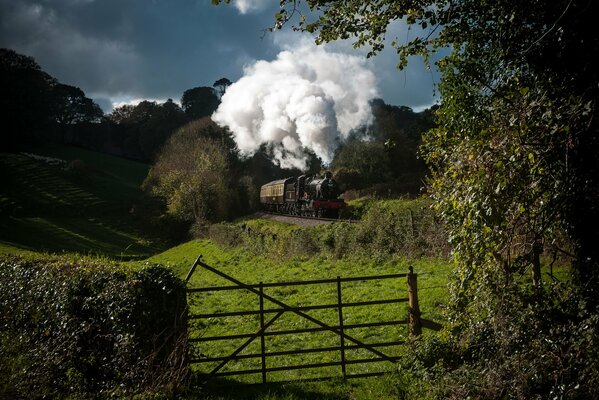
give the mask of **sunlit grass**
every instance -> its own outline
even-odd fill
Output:
[[[424,317],[439,322],[443,321],[443,307],[446,303],[448,294],[447,284],[451,266],[448,262],[440,260],[410,260],[394,257],[380,264],[368,259],[336,259],[320,256],[302,260],[277,260],[248,254],[239,249],[222,249],[206,239],[187,243],[150,258],[148,261],[169,265],[179,277],[184,278],[195,260],[200,254],[205,263],[246,284],[250,284],[327,279],[334,279],[338,276],[349,277],[407,273],[411,264],[419,275],[420,305]],[[246,290],[190,294],[190,314],[259,310],[259,296]],[[263,293],[291,306],[305,306],[337,303],[337,283],[265,288]],[[407,297],[407,280],[403,277],[386,280],[348,282],[342,283],[344,303]],[[260,326],[259,315],[191,320],[191,337],[213,337],[256,332]],[[284,351],[296,349],[319,348],[339,345],[339,335],[326,331],[314,333],[302,333],[266,337],[266,351]],[[407,303],[344,308],[344,324],[355,324],[380,321],[403,320],[407,318]],[[346,333],[359,340],[368,343],[408,340],[408,326],[401,325],[361,329],[350,329]],[[306,354],[299,356],[268,357],[268,367],[339,361],[340,352]],[[206,357],[227,356],[248,339],[232,339],[199,344],[196,351]],[[317,370],[304,370],[269,373],[269,380],[290,380],[321,376],[341,376],[341,367],[328,367]],[[232,282],[198,266],[188,283],[189,287],[231,286]],[[319,325],[291,313],[285,313],[268,331],[314,328]],[[347,370],[349,374],[393,370],[395,364],[385,361],[362,366],[348,365]],[[331,326],[339,325],[338,310],[334,308],[325,310],[312,310],[305,313]],[[260,358],[233,362],[222,371],[241,369],[260,369]],[[347,350],[347,360],[377,357],[367,350]],[[260,352],[260,341],[256,340],[239,354],[256,354]],[[406,349],[397,346],[380,349],[389,356],[399,356]],[[196,367],[198,371],[208,372],[219,363],[215,362]],[[252,383],[260,379],[260,374],[236,379]],[[276,309],[278,305],[265,300],[264,309]],[[266,315],[266,321],[273,317],[273,312]]]

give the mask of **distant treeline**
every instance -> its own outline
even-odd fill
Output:
[[[170,99],[163,103],[143,101],[136,105],[124,105],[116,108],[107,114],[79,88],[62,83],[41,69],[33,58],[8,49],[0,49],[0,79],[3,89],[0,96],[6,117],[0,151],[13,151],[51,143],[69,144],[149,163],[153,163],[167,140],[176,130],[191,122],[211,115],[220,103],[220,98],[231,82],[225,78],[218,79],[211,87],[196,87],[185,91],[180,100],[180,105]],[[422,133],[434,126],[432,109],[417,114],[411,108],[387,105],[380,98],[371,102],[375,123],[356,132],[338,148],[334,159],[329,168],[333,169],[344,189],[362,190],[378,186],[378,194],[417,192],[426,170],[424,163],[417,156]],[[265,146],[255,159],[253,168],[258,182],[288,174],[275,167],[265,168],[264,160],[270,165],[269,147]],[[318,173],[322,167],[320,161],[313,155],[308,172]],[[228,131],[222,128],[221,132],[234,147]]]
[[[242,156],[229,130],[215,124],[209,117],[219,106],[221,97],[232,82],[224,77],[213,83],[212,87],[202,86],[186,90],[178,103],[169,98],[166,102],[142,101],[136,105],[121,105],[107,114],[79,88],[62,83],[42,70],[33,58],[8,49],[0,49],[0,79],[3,89],[0,96],[6,116],[0,151],[27,151],[51,144],[71,145],[143,162],[152,166],[142,188],[145,196],[131,208],[139,218],[169,237],[185,236],[189,230],[202,233],[209,224],[232,219],[258,209],[258,188],[268,181],[301,174],[320,174],[326,168],[331,170],[347,198],[373,194],[379,197],[392,197],[419,194],[427,171],[424,162],[418,156],[422,133],[435,126],[433,109],[418,113],[407,107],[390,106],[380,99],[371,101],[373,124],[353,131],[347,140],[339,143],[331,164],[325,166],[319,158],[308,150],[308,171],[282,170],[273,160],[273,147],[266,144],[250,158]]]
[[[79,88],[62,83],[41,69],[33,58],[8,49],[0,49],[0,80],[3,89],[0,95],[2,108],[6,114],[6,127],[0,150],[12,151],[50,143],[71,144],[149,163],[153,161],[161,146],[173,131],[191,121],[210,115],[219,105],[219,95],[230,82],[224,78],[215,82],[213,87],[196,87],[183,92],[180,106],[171,99],[163,103],[152,101],[143,101],[136,105],[124,105],[116,108],[107,114]]]

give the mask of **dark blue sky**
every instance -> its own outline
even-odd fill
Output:
[[[286,31],[264,34],[263,30],[271,24],[278,4],[276,0],[235,0],[229,5],[212,6],[210,0],[0,0],[0,47],[10,48],[35,58],[42,68],[63,83],[78,86],[90,97],[94,98],[106,111],[114,103],[143,99],[163,101],[169,98],[178,101],[185,90],[198,86],[212,86],[213,82],[222,77],[235,81],[243,75],[243,67],[257,60],[274,60],[283,47],[291,50],[302,38],[299,33]],[[392,49],[387,49],[368,63],[377,76],[379,96],[390,104],[408,106],[418,110],[433,104],[433,83],[439,79],[425,69],[419,59],[414,61],[405,72],[396,70],[397,57]],[[338,43],[331,46],[331,50],[359,55],[366,52],[353,50],[350,43]],[[407,36],[405,28],[399,23],[391,27],[389,38]]]

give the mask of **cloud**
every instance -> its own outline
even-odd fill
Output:
[[[140,67],[141,60],[134,48],[124,41],[85,33],[75,26],[56,9],[46,5],[19,1],[15,1],[9,6],[2,4],[2,32],[6,41],[10,41],[9,47],[28,55],[33,54],[43,68],[62,82],[75,85],[102,89],[106,93],[116,93],[123,90],[139,89],[143,84],[136,78],[136,70]],[[71,0],[69,5],[91,3],[88,1],[77,1]]]
[[[310,149],[326,163],[330,162],[339,139],[347,138],[350,131],[370,122],[372,117],[369,103],[377,94],[375,76],[362,58],[340,53],[329,52],[326,48],[304,43],[298,47],[280,52],[274,61],[258,61],[245,68],[243,77],[228,88],[222,99],[222,103],[212,117],[220,126],[228,126],[233,133],[236,143],[243,154],[249,155],[257,151],[262,144],[271,144],[277,162],[283,167],[305,169],[307,160],[305,149]]]
[[[425,36],[429,33],[417,27],[408,27],[404,21],[397,20],[390,23],[387,29],[385,44],[385,48],[375,56],[367,59],[368,67],[375,72],[380,90],[379,94],[389,104],[408,106],[415,110],[420,111],[433,105],[439,99],[434,87],[439,81],[440,75],[433,64],[431,69],[426,68],[421,57],[410,57],[408,66],[401,71],[396,68],[399,61],[399,57],[396,51],[391,45],[392,39],[402,44],[411,38],[419,36]],[[274,45],[282,49],[291,49],[314,42],[314,37],[308,34],[301,34],[294,31],[277,31],[272,38]],[[349,54],[366,59],[367,55],[371,48],[367,46],[357,48],[353,46],[355,39],[351,38],[346,40],[339,40],[321,45],[331,52]],[[442,50],[438,54],[432,55],[431,60],[432,64],[447,52]]]
[[[179,99],[185,90],[199,86],[209,86],[218,79],[225,77],[233,81],[243,76],[244,65],[253,65],[256,60],[274,60],[281,49],[292,51],[305,45],[304,40],[313,43],[313,36],[307,38],[287,26],[284,30],[265,34],[265,29],[273,25],[273,16],[278,8],[278,2],[266,0],[232,0],[230,5],[213,6],[206,0],[172,2],[164,0],[0,0],[0,47],[5,47],[35,58],[43,69],[63,83],[80,87],[88,97],[108,99],[116,103],[122,98]],[[387,103],[419,107],[432,104],[432,76],[421,65],[411,64],[406,72],[396,71],[397,56],[392,49],[387,49],[377,57],[366,60],[364,51],[353,49],[349,40],[326,45],[327,52],[356,55],[364,61],[364,66],[375,72],[382,96]],[[405,38],[407,33],[400,25],[393,23],[387,37]]]
[[[234,0],[234,5],[238,10],[242,14],[246,14],[251,12],[255,12],[264,10],[269,4],[272,4],[272,1],[268,0]]]

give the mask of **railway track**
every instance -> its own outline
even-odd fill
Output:
[[[324,218],[305,216],[294,215],[278,213],[264,211],[257,214],[261,216],[270,216],[283,222],[295,223],[294,221],[300,222],[301,221],[306,221],[312,223],[296,223],[299,225],[315,225],[339,222],[358,223],[359,220],[344,219],[334,218]]]

